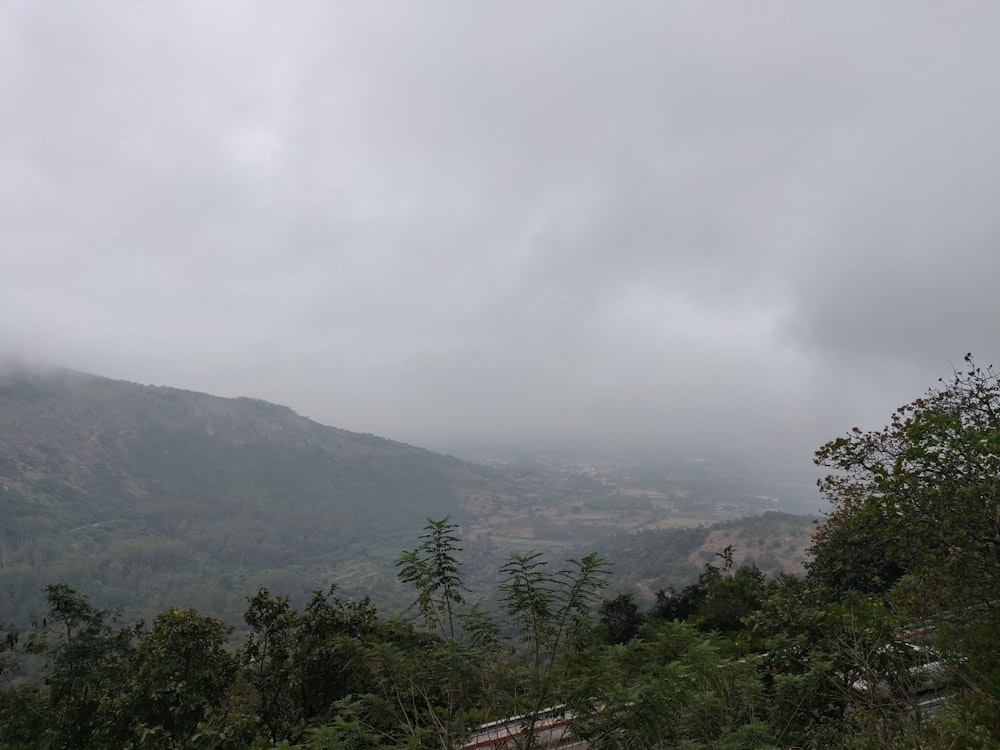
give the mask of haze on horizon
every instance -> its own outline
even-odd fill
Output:
[[[988,2],[695,3],[641,2],[461,3],[70,2],[51,4],[16,0],[0,5],[0,353],[134,381],[274,401],[322,423],[432,447],[450,447],[463,440],[588,440],[766,454],[806,466],[814,448],[854,426],[875,427],[974,352],[982,365],[998,358],[1000,201],[1000,5]]]

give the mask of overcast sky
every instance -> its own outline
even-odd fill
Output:
[[[122,379],[276,401],[320,422],[437,448],[468,438],[543,440],[567,436],[774,451],[806,466],[815,447],[854,426],[876,427],[974,351],[982,365],[1000,360],[1000,2],[979,2],[467,2],[43,2],[2,0],[0,15],[0,351]]]

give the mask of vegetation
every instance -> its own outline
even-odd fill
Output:
[[[816,461],[834,472],[820,482],[834,510],[816,532],[812,560],[805,574],[768,577],[752,562],[737,563],[732,546],[719,551],[686,586],[661,590],[646,613],[631,591],[604,597],[610,568],[596,553],[553,567],[539,552],[511,553],[497,571],[497,607],[491,612],[476,605],[463,577],[460,526],[448,517],[429,521],[415,548],[397,555],[398,578],[413,594],[407,617],[382,617],[369,599],[341,599],[335,587],[317,591],[302,609],[262,588],[246,602],[244,642],[233,643],[231,625],[192,609],[167,608],[147,624],[125,625],[64,583],[46,587],[47,616],[23,634],[5,630],[0,639],[0,669],[10,684],[0,694],[0,748],[285,748],[461,748],[482,724],[515,716],[509,747],[539,748],[561,724],[595,748],[985,748],[1000,747],[1000,666],[995,647],[1000,605],[1000,510],[996,486],[1000,459],[1000,377],[968,360],[969,368],[898,411],[884,430],[852,432],[821,447]],[[17,660],[40,660],[45,682],[14,680],[11,666]]]
[[[774,506],[777,489],[748,471],[734,476],[727,467],[667,459],[655,472],[629,462],[602,463],[591,457],[539,464],[528,471],[501,464],[492,469],[384,439],[323,426],[280,406],[253,399],[228,399],[169,388],[144,386],[58,369],[0,369],[0,620],[24,629],[45,610],[44,586],[57,580],[136,621],[180,604],[234,624],[240,622],[246,597],[262,587],[287,594],[296,607],[304,606],[313,588],[337,584],[340,595],[373,596],[386,612],[402,609],[410,593],[396,577],[393,562],[424,519],[449,517],[460,523],[467,542],[462,561],[464,581],[477,595],[495,590],[499,571],[510,553],[542,548],[554,557],[581,557],[594,549],[615,562],[614,591],[640,590],[639,602],[651,601],[656,588],[692,582],[701,568],[698,545],[718,549],[732,543],[766,570],[794,569],[808,544],[808,519],[786,524],[769,517],[762,533],[718,541],[702,528],[693,530],[697,543],[688,546],[682,530],[647,531],[642,540],[606,542],[616,529],[659,528],[673,523],[706,528],[713,521]],[[681,500],[705,506],[702,516],[679,511]],[[772,549],[772,536],[790,539]],[[590,501],[600,501],[601,511],[587,508]],[[642,512],[628,507],[638,497]]]
[[[180,601],[228,621],[238,621],[248,594],[261,586],[290,593],[300,604],[308,599],[311,586],[328,584],[346,576],[367,587],[395,591],[391,560],[427,515],[461,517],[463,505],[485,491],[509,491],[508,484],[493,471],[396,442],[319,425],[283,407],[252,399],[226,399],[174,389],[144,386],[59,370],[0,374],[0,560],[0,621],[14,621],[23,629],[44,606],[41,593],[47,583],[59,580],[135,617],[151,618]],[[378,538],[385,548],[373,551],[357,540]]]

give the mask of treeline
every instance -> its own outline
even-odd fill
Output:
[[[447,519],[429,522],[417,545],[397,557],[398,578],[415,593],[408,617],[381,617],[370,600],[340,599],[334,589],[316,592],[301,610],[264,589],[247,601],[243,643],[232,644],[233,627],[193,610],[168,609],[148,624],[122,625],[64,584],[47,587],[48,614],[29,631],[4,637],[0,666],[10,675],[15,659],[42,660],[44,682],[14,684],[0,694],[0,748],[41,748],[462,748],[482,723],[517,715],[519,731],[509,747],[540,747],[552,707],[563,707],[568,730],[594,748],[955,748],[1000,748],[1000,667],[996,647],[1000,612],[1000,377],[969,362],[970,369],[898,411],[883,431],[854,431],[820,448],[816,461],[834,472],[821,483],[835,510],[817,533],[806,575],[768,578],[753,564],[735,565],[731,547],[704,565],[695,583],[661,591],[649,611],[641,611],[632,593],[603,597],[609,567],[596,553],[555,567],[536,553],[511,555],[498,571],[498,611],[486,612],[466,601],[458,527]]]
[[[909,636],[920,652],[898,638],[913,624],[885,596],[834,587],[821,580],[830,570],[768,580],[754,565],[734,566],[730,548],[704,567],[698,581],[677,591],[661,591],[649,612],[641,612],[631,593],[600,599],[607,568],[595,555],[554,570],[537,554],[511,556],[501,574],[502,619],[465,605],[456,525],[431,522],[419,547],[400,555],[400,577],[416,589],[412,619],[380,617],[370,600],[340,600],[335,590],[317,591],[301,611],[263,589],[248,600],[245,641],[233,647],[231,626],[191,609],[166,609],[149,624],[121,625],[64,584],[47,587],[48,614],[30,633],[5,637],[3,667],[10,671],[14,657],[45,659],[45,684],[20,683],[0,693],[0,748],[459,748],[477,725],[506,716],[528,717],[514,747],[533,748],[532,719],[554,705],[565,705],[575,718],[569,730],[598,748],[663,747],[706,748],[885,747],[985,747],[1000,739],[997,715],[997,673],[992,643],[976,645],[976,624],[938,625],[935,633]],[[948,698],[933,716],[919,709],[928,696]]]

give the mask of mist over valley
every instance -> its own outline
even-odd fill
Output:
[[[42,587],[53,582],[68,583],[108,607],[122,607],[129,616],[149,616],[171,605],[191,606],[238,624],[248,596],[262,586],[302,599],[311,591],[334,583],[347,595],[366,596],[399,611],[409,603],[396,578],[395,557],[411,544],[428,518],[448,517],[460,525],[464,539],[463,567],[474,588],[491,583],[503,559],[513,551],[539,550],[556,560],[599,550],[617,565],[613,579],[619,589],[638,582],[649,597],[659,588],[691,581],[711,554],[733,542],[741,559],[754,559],[768,572],[800,570],[812,525],[807,514],[816,505],[815,488],[763,467],[701,457],[666,456],[629,459],[573,445],[560,448],[469,447],[464,460],[384,438],[320,425],[284,407],[251,398],[222,398],[166,387],[144,386],[63,369],[9,365],[0,375],[0,511],[4,519],[0,548],[0,620],[24,626],[42,610]],[[738,519],[763,513],[773,520],[742,532]],[[729,532],[709,530],[722,521]],[[642,561],[627,550],[643,548]]]

